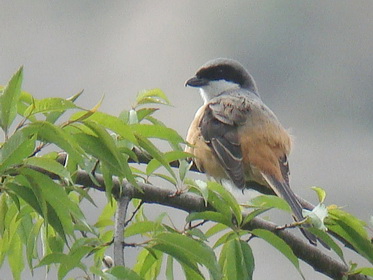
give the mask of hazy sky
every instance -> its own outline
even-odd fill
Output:
[[[277,115],[285,127],[289,127],[296,141],[290,159],[291,183],[296,192],[310,201],[316,202],[316,197],[309,187],[315,185],[325,188],[328,194],[326,203],[344,206],[346,210],[366,220],[373,214],[373,51],[373,1],[285,1],[280,0],[232,1],[31,1],[0,1],[0,84],[4,84],[21,64],[25,67],[24,89],[39,97],[68,97],[85,88],[79,104],[86,107],[92,106],[105,94],[102,110],[114,114],[129,108],[137,92],[143,89],[160,88],[168,95],[174,106],[162,108],[157,117],[184,136],[195,112],[202,102],[196,89],[184,88],[184,81],[193,75],[200,65],[215,57],[230,57],[238,60],[247,67],[256,80],[262,99]],[[256,279],[270,279],[267,268],[272,266],[277,279],[299,279],[298,274],[286,260],[261,242],[253,249],[257,257]],[[327,279],[321,275],[303,266],[308,279]]]

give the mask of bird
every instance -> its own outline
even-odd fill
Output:
[[[185,86],[199,88],[203,104],[197,111],[193,120],[188,130],[186,140],[189,144],[184,151],[193,155],[194,161],[198,169],[219,182],[229,182],[239,189],[243,190],[251,184],[258,184],[269,188],[278,196],[284,199],[290,205],[295,221],[303,221],[302,206],[289,184],[289,170],[288,157],[291,150],[292,138],[269,107],[264,104],[260,96],[254,79],[242,64],[235,60],[224,58],[217,58],[207,62],[199,68],[194,76],[185,82]],[[303,233],[312,245],[316,245],[316,237],[302,228]]]

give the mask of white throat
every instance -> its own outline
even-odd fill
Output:
[[[211,99],[219,95],[225,91],[230,90],[239,89],[240,87],[238,84],[224,80],[217,80],[215,81],[211,81],[206,85],[200,88],[200,93],[202,98],[204,102],[204,104],[208,103]]]

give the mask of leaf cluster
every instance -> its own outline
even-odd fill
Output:
[[[58,279],[65,279],[70,272],[79,268],[86,279],[93,279],[95,274],[104,279],[157,279],[163,272],[168,280],[180,278],[174,267],[180,267],[186,279],[252,279],[255,267],[254,254],[250,245],[251,238],[259,238],[269,243],[291,262],[303,278],[298,259],[289,245],[272,231],[261,229],[246,229],[252,219],[273,208],[289,211],[289,206],[281,198],[270,196],[261,196],[241,206],[232,194],[219,184],[191,180],[186,176],[191,165],[187,159],[191,156],[183,151],[184,140],[178,133],[154,117],[158,105],[171,105],[166,96],[159,88],[139,93],[131,109],[116,116],[98,111],[102,101],[92,108],[86,110],[76,103],[82,91],[67,99],[57,98],[38,99],[22,89],[23,69],[19,68],[5,87],[0,87],[0,126],[3,132],[3,139],[0,150],[0,268],[7,259],[14,279],[21,279],[21,273],[27,266],[33,274],[35,268],[57,266]],[[114,188],[114,178],[138,188],[139,182],[151,183],[153,177],[158,177],[174,186],[176,193],[187,189],[202,196],[206,205],[206,211],[189,213],[183,228],[177,228],[166,213],[160,214],[156,219],[148,220],[147,211],[152,211],[141,200],[131,199],[135,211],[126,223],[124,237],[128,240],[141,240],[134,243],[125,243],[123,248],[134,247],[139,249],[136,265],[132,267],[114,266],[102,270],[101,263],[113,241],[114,214],[116,210],[116,197],[127,194]],[[361,256],[373,264],[373,247],[367,232],[367,224],[336,207],[328,207],[329,215],[324,222],[327,229],[339,237]],[[96,187],[104,188],[108,202],[95,223],[88,222],[81,203],[86,202],[96,206],[89,186],[80,186],[74,182],[79,171],[87,172]],[[342,261],[346,263],[340,243],[320,229],[310,228],[312,232],[333,250]],[[373,276],[373,268],[351,265],[345,276],[360,274]],[[168,142],[169,150],[163,151],[157,147],[153,140]],[[139,153],[147,158],[147,164],[142,168],[130,162],[140,163]],[[98,182],[95,174],[102,174],[104,185]],[[64,163],[57,160],[62,152],[66,157]],[[318,189],[319,198],[323,201],[326,195]],[[179,169],[175,169],[170,164],[178,160]],[[93,264],[88,264],[86,257],[91,257]]]

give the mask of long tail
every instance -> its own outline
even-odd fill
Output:
[[[280,182],[273,177],[262,173],[262,175],[267,182],[268,184],[276,194],[278,196],[286,200],[290,206],[293,212],[296,221],[302,221],[304,218],[302,214],[302,208],[303,208],[301,204],[290,187],[286,182]],[[304,236],[308,239],[311,244],[316,245],[317,243],[317,238],[312,234],[302,227],[301,230]]]

